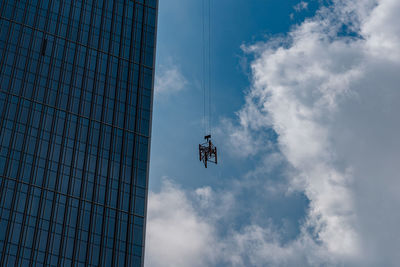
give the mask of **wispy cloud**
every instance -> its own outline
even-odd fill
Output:
[[[302,2],[300,2],[293,7],[296,12],[300,12],[300,11],[308,9],[308,2],[300,1]]]
[[[158,66],[155,81],[155,93],[162,95],[168,95],[176,93],[184,90],[187,83],[186,79],[182,73],[178,65],[171,61],[167,64]]]

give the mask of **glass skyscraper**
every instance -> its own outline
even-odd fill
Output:
[[[155,39],[158,0],[0,0],[0,266],[139,266],[143,264],[153,88]]]

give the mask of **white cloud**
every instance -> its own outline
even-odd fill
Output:
[[[216,245],[214,237],[214,227],[196,212],[192,202],[186,193],[168,180],[164,180],[163,185],[163,190],[159,193],[151,193],[149,196],[147,232],[146,239],[146,266],[161,266],[165,267],[186,266],[207,266],[212,261],[213,249]],[[199,189],[198,194],[207,197],[207,189]]]
[[[397,241],[399,236],[391,238],[384,233],[388,245],[383,240],[381,227],[369,225],[379,215],[380,219],[385,213],[380,210],[385,207],[387,221],[380,225],[392,226],[400,221],[400,217],[388,211],[400,203],[397,194],[388,188],[399,188],[395,178],[399,170],[392,160],[399,158],[399,146],[395,136],[399,129],[397,116],[399,109],[397,104],[400,98],[398,73],[400,69],[399,19],[395,14],[400,11],[399,1],[385,0],[378,3],[373,11],[364,8],[372,6],[371,1],[337,1],[333,10],[323,9],[315,19],[306,21],[292,32],[282,47],[270,42],[253,46],[247,49],[259,55],[252,65],[253,77],[252,102],[258,104],[242,110],[241,114],[255,114],[252,108],[263,105],[256,121],[264,120],[263,128],[272,127],[279,135],[278,141],[280,149],[286,158],[299,173],[292,181],[292,186],[305,192],[311,201],[308,222],[317,232],[319,240],[328,254],[340,261],[361,260],[360,255],[368,262],[383,262],[388,266],[395,266],[400,257],[382,250],[400,249]],[[352,22],[352,31],[356,30],[361,38],[335,37],[343,22]],[[393,202],[382,201],[376,194],[383,194]],[[366,203],[384,205],[370,210]],[[250,128],[241,123],[240,131]],[[396,149],[385,146],[386,142],[391,143]],[[396,228],[385,228],[395,232]],[[384,27],[388,24],[397,26]]]
[[[400,266],[400,235],[398,231],[400,215],[397,211],[400,204],[399,188],[400,158],[399,124],[400,104],[400,2],[396,0],[335,0],[333,7],[321,9],[313,19],[309,19],[291,31],[286,39],[273,40],[247,47],[246,51],[257,55],[252,65],[252,87],[246,98],[246,104],[238,113],[238,126],[225,121],[233,141],[244,135],[247,140],[241,152],[247,155],[267,153],[262,146],[268,143],[265,132],[271,127],[278,135],[278,147],[283,158],[292,167],[289,183],[290,190],[304,192],[310,202],[306,220],[302,225],[300,235],[288,244],[281,243],[281,232],[272,225],[267,227],[251,224],[238,230],[233,230],[227,235],[220,236],[215,232],[220,219],[207,220],[207,213],[190,207],[198,205],[208,205],[217,199],[209,187],[197,190],[198,199],[189,199],[179,190],[163,201],[158,200],[160,196],[167,196],[163,193],[150,195],[148,234],[150,241],[147,251],[158,250],[151,247],[161,235],[161,244],[167,240],[173,244],[191,243],[195,245],[179,246],[180,254],[175,256],[182,260],[182,254],[197,260],[207,267],[223,263],[232,266]],[[337,37],[345,22],[356,37]],[[157,208],[156,204],[174,211],[171,215]],[[190,227],[180,225],[186,217]],[[165,260],[175,260],[152,251]],[[178,229],[190,229],[191,236]],[[190,266],[178,263],[174,266]],[[162,266],[155,263],[148,266]]]
[[[300,11],[308,9],[308,2],[300,1],[302,2],[300,2],[293,7],[294,8],[296,12],[300,12]]]
[[[155,81],[155,92],[158,94],[167,95],[175,93],[184,90],[187,83],[186,79],[177,65],[173,63],[170,59],[168,65],[162,65],[158,66]]]

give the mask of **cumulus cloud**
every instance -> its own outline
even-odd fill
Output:
[[[213,249],[217,244],[214,237],[214,228],[212,224],[208,222],[206,218],[200,216],[196,210],[194,204],[186,192],[168,180],[164,180],[163,184],[162,191],[158,193],[152,193],[149,195],[148,216],[146,243],[146,266],[163,266],[167,267],[184,266],[207,266],[212,261]],[[205,202],[210,194],[209,189],[205,188],[196,190],[198,195]]]
[[[184,190],[170,180],[164,178],[161,192],[151,193],[149,197],[148,216],[146,243],[146,266],[180,266],[184,267],[199,266],[259,266],[294,263],[306,264],[305,258],[309,256],[304,254],[304,246],[309,246],[310,251],[319,249],[312,241],[303,239],[295,241],[296,245],[292,244],[288,247],[282,246],[283,227],[279,228],[272,223],[268,223],[267,226],[261,227],[255,224],[247,225],[239,230],[230,229],[233,216],[230,212],[239,207],[233,198],[242,185],[237,181],[232,181],[235,185],[231,192],[222,191],[216,192],[209,186],[198,188],[192,191]],[[318,262],[324,262],[321,258]]]
[[[284,243],[281,239],[282,233],[274,225],[262,226],[252,223],[240,229],[232,229],[228,235],[219,235],[216,231],[219,219],[206,221],[207,215],[189,207],[200,200],[173,199],[170,209],[186,211],[180,218],[194,218],[190,229],[200,234],[189,237],[182,233],[172,239],[184,238],[178,242],[201,242],[195,248],[180,246],[184,254],[196,250],[196,259],[214,258],[205,265],[212,266],[218,264],[237,266],[398,266],[400,261],[400,235],[398,231],[400,216],[397,210],[400,204],[399,181],[400,142],[398,136],[400,125],[398,117],[400,110],[400,16],[400,2],[396,0],[335,0],[332,6],[323,8],[312,19],[308,19],[290,32],[286,38],[275,39],[246,47],[245,51],[256,56],[252,64],[252,86],[246,97],[246,104],[238,113],[238,123],[224,122],[233,141],[237,136],[246,135],[248,155],[252,153],[264,154],[268,152],[260,147],[268,143],[268,128],[277,133],[276,143],[280,154],[291,169],[288,183],[289,191],[303,192],[310,201],[307,216],[301,226],[300,234],[292,242]],[[170,215],[160,212],[166,216],[159,217],[159,228],[154,228],[154,220],[149,215],[148,238],[158,239],[153,231],[167,226],[169,232]],[[197,192],[204,204],[212,202],[211,189],[202,189]],[[150,196],[149,214],[155,214],[154,204],[162,193]],[[172,215],[172,224],[179,220]],[[210,246],[201,246],[210,243],[213,249],[209,251]],[[343,34],[343,28],[347,29],[347,34]]]
[[[167,95],[171,94],[176,93],[183,90],[188,82],[177,65],[170,60],[170,63],[166,65],[161,65],[157,68],[157,72],[155,80],[155,92],[158,94]]]
[[[400,100],[398,87],[399,79],[397,74],[400,69],[399,52],[399,19],[393,14],[400,11],[399,1],[388,0],[377,3],[370,1],[337,1],[331,9],[323,8],[314,19],[308,20],[291,32],[281,45],[271,42],[249,46],[247,51],[258,54],[252,65],[253,74],[252,105],[243,109],[241,119],[253,113],[252,107],[262,107],[256,120],[265,122],[262,127],[271,127],[278,133],[278,143],[282,153],[298,173],[292,180],[292,187],[304,191],[311,202],[307,223],[312,227],[329,255],[339,261],[358,260],[361,254],[367,260],[364,264],[376,260],[395,267],[398,257],[395,253],[388,255],[378,247],[391,250],[397,238],[390,238],[385,234],[388,244],[384,244],[380,227],[364,229],[374,218],[373,214],[383,216],[383,211],[364,205],[368,203],[381,203],[389,211],[382,225],[390,226],[399,222],[400,217],[389,212],[395,205],[382,200],[377,195],[384,194],[393,202],[398,194],[383,188],[400,186],[396,179],[398,170],[392,160],[399,157],[398,146],[395,136],[399,129],[396,117],[399,111],[395,103]],[[346,37],[337,35],[345,22],[356,34]],[[392,143],[396,150],[385,146],[386,142]],[[367,259],[366,255],[378,254],[376,258]],[[382,26],[390,22],[393,27]],[[248,128],[244,122],[239,126]],[[377,239],[370,239],[374,235],[378,235]]]

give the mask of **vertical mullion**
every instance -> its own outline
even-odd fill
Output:
[[[69,97],[67,101],[66,113],[63,127],[63,131],[61,140],[60,151],[58,162],[59,163],[57,168],[55,186],[55,191],[59,190],[59,185],[61,177],[60,171],[63,166],[62,162],[65,151],[64,151],[66,136],[68,125],[69,120],[68,111],[71,104],[71,98]],[[56,107],[61,98],[62,83],[64,79],[65,64],[65,59],[67,55],[68,45],[67,39],[64,41],[63,52],[59,76],[58,80],[56,102]],[[73,10],[72,6],[73,2],[65,2],[61,0],[59,8],[59,15],[57,19],[57,23],[56,32],[60,30],[61,16],[64,4],[67,5],[71,5],[69,12],[69,18],[67,27],[66,32],[66,37],[68,37],[70,33],[71,21]],[[54,215],[56,207],[57,194],[55,193],[53,200],[52,199],[50,218],[49,227],[50,231],[53,227],[55,217]],[[48,237],[46,241],[45,257],[44,262],[44,266],[47,266],[48,256],[49,251],[52,249],[51,244],[51,238]],[[62,256],[61,251],[58,255],[59,260]]]
[[[104,249],[105,245],[104,245],[105,228],[107,213],[108,196],[110,176],[110,171],[112,164],[111,165],[112,160],[114,137],[114,133],[115,129],[112,125],[111,129],[110,148],[108,158],[107,174],[106,181],[105,196],[103,209],[102,222],[102,228],[101,235],[99,259],[99,266],[103,265],[101,261],[103,257]],[[106,74],[105,87],[106,92],[108,85],[109,71],[109,67],[110,61],[112,65],[113,55],[112,57],[112,51],[113,31],[116,5],[116,1],[114,1],[113,4],[111,24],[110,35],[108,50],[108,57]],[[113,110],[113,123],[115,120],[115,116],[116,110],[115,112],[117,98],[117,94],[118,90],[115,89],[114,105]]]
[[[11,73],[9,82],[7,86],[7,90],[0,89],[2,91],[6,94],[5,104],[3,107],[1,115],[0,124],[0,135],[1,135],[4,128],[4,123],[6,116],[6,115],[9,111],[8,108],[10,101],[11,94],[10,93],[14,76],[16,63],[17,62],[20,48],[20,44],[23,37],[23,28],[20,24],[20,29],[21,29],[17,38],[18,38],[18,43],[16,51],[14,56],[12,72]],[[0,75],[3,71],[3,66],[5,63],[6,59],[10,56],[7,52],[9,52],[8,45],[9,47],[11,33],[15,27],[12,27],[16,25],[17,24],[10,21],[10,25],[8,29],[7,39],[4,50],[4,55],[1,60],[0,63]],[[26,18],[27,8],[28,3],[25,6],[24,15],[24,19]],[[13,17],[14,15],[16,7],[16,6],[15,4],[13,11]],[[2,185],[0,188],[0,195],[2,195]],[[32,34],[31,38],[33,38],[34,33],[32,31]]]
[[[142,227],[143,235],[143,247],[145,247],[146,240],[145,239],[147,220],[147,215],[146,217],[147,211],[148,192],[149,182],[149,173],[151,146],[152,115],[154,94],[154,90],[155,89],[151,90],[150,114],[149,122],[148,141],[147,167],[146,178],[145,204],[144,211],[145,217],[144,215],[143,228]],[[154,24],[155,25],[154,30],[153,56],[152,77],[152,88],[154,88],[154,77],[155,71],[156,49],[157,34],[158,14],[158,4],[159,4],[158,0],[156,0],[155,6],[155,10],[156,14]],[[142,260],[141,265],[144,266],[145,254],[145,248],[142,253]]]
[[[68,178],[68,184],[65,208],[64,212],[62,229],[61,240],[59,248],[59,256],[57,266],[62,266],[61,262],[62,254],[63,249],[65,240],[65,233],[67,225],[67,216],[70,220],[70,216],[68,216],[69,211],[70,213],[69,205],[71,193],[72,183],[74,172],[74,167],[76,159],[75,158],[77,153],[76,149],[78,141],[78,134],[80,134],[83,127],[83,125],[80,125],[81,117],[80,115],[81,111],[82,105],[80,105],[83,94],[83,90],[81,90],[76,127],[74,135],[74,141],[71,162],[70,170]],[[75,70],[76,66],[79,48],[80,46],[77,44],[75,44],[74,56],[69,88],[69,99],[71,98],[74,87]],[[78,25],[77,40],[81,39],[80,38],[81,32],[81,24],[84,11],[85,10],[81,9],[80,14]],[[75,10],[74,1],[71,5],[71,10]],[[82,5],[85,4],[83,0]],[[66,109],[69,111],[70,113],[70,109]],[[69,23],[70,26],[70,20]]]
[[[141,104],[141,97],[142,95],[141,90],[142,78],[143,72],[142,74],[143,64],[143,57],[144,35],[145,20],[146,10],[145,3],[146,5],[146,0],[144,0],[143,5],[142,22],[141,29],[140,51],[139,64],[137,88],[136,103],[135,121],[134,136],[133,162],[134,180],[134,189],[133,196],[134,200],[133,211],[132,210],[133,216],[135,215],[136,205],[136,199],[137,179],[138,175],[139,159],[137,159],[137,155],[138,149],[137,145],[138,141],[138,136],[137,134],[139,130],[139,115]],[[132,225],[131,229],[133,230],[131,234],[133,237],[134,231],[135,216],[133,218]],[[134,249],[134,239],[132,236],[132,244],[133,244],[132,248]],[[140,260],[143,262],[143,259]]]
[[[78,244],[78,240],[79,226],[81,214],[81,210],[83,195],[85,183],[85,179],[87,164],[88,153],[89,147],[89,143],[91,132],[92,116],[94,101],[95,92],[95,88],[93,88],[92,91],[90,111],[89,118],[88,129],[86,137],[84,160],[82,173],[81,180],[81,184],[79,198],[78,211],[77,213],[78,215],[75,226],[75,233],[73,251],[72,262],[72,266],[75,263]],[[80,107],[84,105],[82,99],[85,89],[85,83],[86,75],[88,67],[87,65],[90,57],[89,48],[86,48],[85,58],[84,69],[81,86],[81,92]],[[92,8],[89,29],[88,44],[91,40],[91,34],[92,28],[94,7],[97,0],[92,0]],[[89,240],[86,241],[89,243]]]
[[[10,37],[14,27],[12,27],[16,24],[9,20],[10,24],[8,29],[7,38],[4,50],[6,55],[6,51],[8,51],[8,46]],[[3,57],[0,62],[0,73],[2,73],[3,69],[4,61],[5,63],[6,56],[3,56]],[[14,2],[15,3],[12,14],[12,17],[14,17],[17,4],[18,3]],[[24,15],[24,19],[26,16],[28,2],[27,2],[25,6]],[[2,6],[1,4],[1,15],[6,5],[4,2]]]
[[[7,249],[8,241],[10,234],[11,223],[13,215],[14,205],[15,207],[15,200],[17,192],[18,185],[18,177],[16,177],[16,181],[14,183],[14,187],[12,200],[11,205],[10,212],[7,225],[5,238],[0,261],[1,265],[5,266],[7,265],[6,258]],[[10,167],[10,160],[12,148],[15,141],[15,135],[17,123],[20,111],[20,104],[22,99],[21,94],[18,98],[18,102],[15,116],[14,118],[12,135],[8,150],[8,153],[3,174],[4,177],[7,177],[8,168]],[[18,58],[19,53],[19,49],[17,48],[14,59],[12,73],[12,78],[14,75],[15,69]],[[21,29],[18,40],[18,46],[20,48],[20,43],[22,36],[23,31],[21,26]],[[3,195],[4,185],[5,179],[3,179],[0,190],[0,195]],[[34,36],[33,31],[31,37],[30,47],[31,49]],[[9,84],[8,91],[11,91],[12,81],[11,77]],[[35,15],[35,23],[36,25],[38,11]],[[23,154],[21,150],[20,162],[22,160]],[[28,128],[26,126],[25,135]],[[22,93],[22,89],[20,89],[20,94]],[[38,2],[38,7],[40,4]],[[32,107],[32,101],[31,104]]]
[[[133,132],[134,134],[132,159],[131,178],[130,183],[129,204],[128,213],[127,234],[126,251],[129,252],[129,243],[132,242],[133,243],[133,238],[131,239],[132,233],[134,232],[130,230],[133,229],[134,220],[135,200],[135,191],[136,184],[135,180],[137,175],[135,164],[136,137],[137,131],[137,108],[139,104],[139,97],[138,99],[139,91],[139,87],[136,87],[136,102],[135,109],[136,107],[135,116],[135,120]],[[137,36],[136,31],[138,20],[136,22],[136,1],[135,1],[133,21],[132,25],[133,31],[132,29],[131,46],[130,50],[133,55],[133,60],[130,54],[133,66],[133,75],[137,65],[140,70],[140,64],[135,64],[134,62],[135,52],[132,52],[132,50],[136,51],[136,40]],[[132,255],[131,257],[127,252],[125,260],[125,266],[130,265],[132,260]],[[131,223],[131,217],[134,218]],[[133,246],[132,244],[131,248],[133,251]],[[135,34],[134,39],[133,36],[134,32]]]
[[[136,24],[135,25],[136,11],[136,1],[134,1],[132,15],[131,34],[129,50],[128,71],[127,70],[128,75],[126,84],[127,92],[127,96],[129,91],[130,85],[129,87],[131,77],[130,72],[131,74],[131,65],[133,65],[133,70],[135,65],[132,58],[134,54],[132,50],[133,45],[134,47],[135,35],[134,36]],[[132,180],[133,162],[131,162],[131,180],[130,178],[131,183],[129,193],[128,211],[127,218],[127,227],[126,232],[128,233],[126,237],[125,249],[125,253],[124,266],[128,266],[129,264],[129,233],[131,212],[132,194]],[[125,113],[124,128],[126,128],[127,119],[128,115],[128,102],[129,104],[128,97],[127,98],[126,96]],[[130,93],[133,94],[133,91]],[[133,155],[132,158],[134,158]]]
[[[139,87],[142,88],[144,87],[144,81],[143,83],[145,73],[144,70],[145,67],[143,61],[145,61],[145,56],[144,54],[146,46],[147,41],[146,36],[148,35],[144,32],[147,32],[147,25],[148,7],[146,5],[147,0],[144,0],[143,24],[141,36],[142,40],[140,54],[142,63],[139,65],[143,65],[141,69],[143,68],[143,72],[139,75],[141,82],[139,83]],[[141,265],[145,264],[144,263],[144,255],[143,242],[145,234],[142,226],[142,239],[141,248],[142,246],[141,253]],[[142,104],[139,109],[138,108],[139,112],[138,116],[140,116],[139,120],[137,121],[140,121],[140,127],[135,131],[142,132],[142,111],[143,109]],[[142,145],[141,141],[142,137],[140,135],[139,139],[139,143],[138,141],[139,146],[136,150],[139,152]],[[143,93],[143,89],[141,89],[141,93],[140,97],[142,101],[144,96]],[[138,171],[139,167],[141,167],[142,164],[140,159],[138,159]],[[137,185],[136,184],[135,191],[135,199],[137,194],[136,189],[137,189]],[[138,176],[136,176],[136,181],[138,180]],[[135,200],[135,202],[135,206],[137,202]],[[149,170],[146,170],[146,174],[147,172]],[[145,215],[144,217],[144,222],[145,220]],[[143,101],[140,102],[143,103]]]
[[[88,242],[86,247],[86,251],[85,266],[88,266],[91,259],[89,259],[90,253],[90,243],[92,230],[94,212],[95,210],[95,206],[94,202],[96,198],[97,194],[97,183],[99,174],[98,171],[100,167],[100,161],[99,157],[101,152],[100,149],[102,141],[103,123],[105,115],[105,106],[106,90],[104,90],[103,97],[101,114],[99,134],[98,143],[98,148],[96,158],[96,162],[94,178],[94,187],[92,197],[92,204],[91,208],[90,217],[88,237]],[[103,0],[102,13],[101,21],[100,26],[98,44],[99,50],[102,42],[103,33],[102,29],[103,29],[105,17],[104,15],[106,11],[106,4],[107,0]],[[102,62],[100,60],[102,53],[98,52],[97,54],[95,72],[94,81],[93,83],[94,87],[93,91],[97,91],[97,81],[98,77],[97,77],[99,70],[99,66]],[[108,69],[108,63],[107,65],[107,71]]]
[[[35,225],[35,230],[33,238],[31,254],[30,255],[30,267],[33,266],[36,261],[36,259],[38,255],[38,253],[37,252],[35,256],[35,248],[37,243],[39,232],[39,225],[40,221],[42,218],[40,217],[42,202],[44,188],[43,185],[45,181],[45,175],[44,176],[42,182],[41,194],[37,213],[37,217]],[[46,87],[46,92],[44,98],[43,105],[42,103],[43,108],[42,109],[40,122],[39,131],[42,129],[41,125],[43,122],[44,111],[47,107],[46,103],[47,97],[48,87]],[[56,44],[56,38],[54,38],[53,48],[52,51],[53,51]],[[57,111],[55,109],[53,117],[56,116]],[[59,10],[61,11],[62,3],[61,1]],[[39,137],[37,140],[37,144],[39,147]],[[56,198],[56,194],[54,194],[53,202]],[[51,229],[51,224],[49,224],[49,232]],[[47,152],[48,154],[50,151],[50,147],[49,147]],[[49,7],[48,12],[50,12],[51,8],[52,7]],[[52,137],[52,132],[50,135],[50,141]],[[45,167],[44,175],[47,171]],[[65,43],[65,48],[67,47],[67,43]],[[49,236],[47,241],[46,239],[46,245],[49,239]],[[44,261],[46,261],[46,255],[45,253],[45,257]],[[46,82],[46,86],[48,81],[49,77]],[[50,216],[50,221],[52,218],[52,216]],[[61,76],[61,72],[60,70],[60,74]],[[47,159],[48,155],[46,155]],[[38,76],[37,74],[36,77]]]
[[[0,135],[1,135],[4,128],[4,124],[6,117],[9,112],[9,107],[12,97],[12,95],[8,92],[12,89],[11,88],[12,81],[10,77],[10,80],[7,91],[3,92],[6,94],[5,102],[5,106],[4,104],[0,122]],[[7,153],[6,162],[4,166],[3,175],[5,178],[7,175],[9,164],[9,159],[11,154],[11,150],[15,132],[15,123],[17,118],[16,116],[13,125],[12,133],[10,139],[10,141]],[[3,195],[4,197],[3,192],[5,184],[5,179],[2,179],[0,186],[0,202]],[[8,41],[13,23],[10,23],[8,37],[5,48],[5,54],[7,51]],[[21,30],[19,35],[18,38],[18,44],[20,44],[23,35],[23,31]],[[14,60],[14,64],[13,65],[15,66],[19,50],[17,49]],[[4,56],[0,64],[0,69],[6,57],[6,56]],[[33,37],[34,33],[32,31],[30,46],[31,47]],[[26,16],[26,12],[27,8],[25,8],[25,14]],[[0,263],[2,262],[0,258]],[[14,115],[17,116],[17,113]],[[11,78],[13,75],[12,73]],[[20,45],[17,46],[20,47]]]
[[[118,182],[117,201],[116,205],[115,220],[114,229],[113,250],[112,257],[111,266],[115,266],[115,258],[118,253],[116,249],[117,245],[118,222],[118,218],[120,206],[120,197],[122,173],[124,158],[124,143],[125,137],[126,117],[127,95],[128,97],[127,91],[128,91],[126,87],[125,94],[125,107],[124,116],[122,140],[121,149],[120,164]],[[123,5],[123,10],[120,35],[119,48],[119,57],[117,71],[117,75],[116,90],[121,89],[119,84],[121,72],[122,72],[120,64],[123,49],[122,48],[124,32],[124,24],[125,20],[124,20],[126,8],[126,0],[124,0]],[[116,97],[114,107],[118,103],[118,99]],[[118,114],[115,109],[114,114],[114,122],[115,120],[115,114]]]
[[[18,266],[20,251],[21,253],[22,242],[24,234],[25,226],[27,211],[27,205],[25,205],[26,207],[24,210],[23,220],[22,223],[23,223],[21,229],[22,229],[19,240],[18,244],[17,257],[17,264]],[[46,105],[45,105],[49,88],[47,87],[49,87],[48,83],[49,83],[50,76],[47,77],[45,92],[43,107],[42,109],[40,123],[44,122],[43,121],[43,117],[47,110]],[[49,3],[49,7],[47,13],[46,21],[45,25],[45,29],[47,29],[48,25],[48,21],[49,15],[51,9],[52,1],[50,0]],[[37,218],[40,218],[39,217],[40,212],[42,203],[44,190],[41,190],[41,196],[39,204],[39,210],[38,208]],[[46,161],[46,166],[48,159],[51,148],[49,147],[47,152]],[[49,67],[49,73],[51,73],[52,63],[52,55]],[[45,168],[45,170],[43,180],[44,182],[47,172],[47,168]],[[35,229],[39,229],[38,228],[39,219],[38,219],[37,220]],[[29,123],[30,119],[32,112],[30,112],[28,116],[29,117],[28,121]],[[52,54],[53,56],[54,50],[54,46],[53,44]],[[43,55],[40,60],[44,60]],[[52,133],[51,132],[50,137],[51,138],[52,137]],[[51,140],[50,138],[49,144],[51,144]],[[42,127],[39,127],[39,132],[41,128]],[[23,74],[26,75],[26,72]],[[56,113],[56,109],[55,112],[53,113]],[[38,137],[37,142],[39,139]],[[40,134],[37,135],[40,136]],[[43,189],[43,184],[42,187]]]

